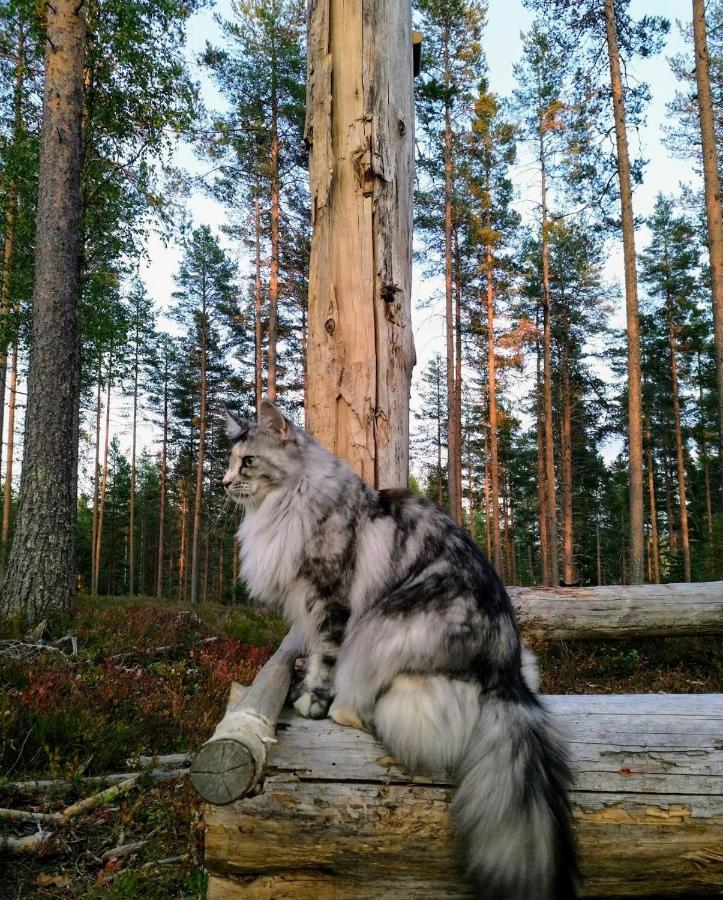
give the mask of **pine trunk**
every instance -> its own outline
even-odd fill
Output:
[[[167,457],[168,435],[168,397],[169,375],[167,355],[164,361],[163,410],[160,492],[159,505],[159,518],[156,587],[156,598],[161,599],[163,595],[163,568],[165,537],[165,526],[167,499]]]
[[[706,436],[705,407],[704,403],[703,384],[701,356],[699,351],[697,355],[698,369],[699,404],[700,423],[699,428],[699,439],[700,455],[704,477],[705,502],[706,510],[706,526],[709,542],[713,537],[713,523],[712,506],[708,456]]]
[[[497,571],[501,574],[503,565],[499,521],[499,465],[497,432],[498,428],[497,415],[495,345],[494,326],[494,280],[492,250],[488,245],[486,256],[486,295],[488,390],[490,448],[490,491],[492,542],[492,560]]]
[[[551,296],[549,272],[549,246],[547,204],[546,163],[542,125],[540,125],[541,201],[541,215],[542,219],[541,234],[543,309],[543,391],[544,447],[546,499],[545,507],[546,517],[546,531],[548,542],[548,561],[551,585],[557,587],[559,582],[559,567],[557,521],[557,506],[554,449],[552,386],[552,340],[551,317]]]
[[[270,399],[275,402],[277,395],[277,328],[279,285],[280,237],[280,197],[278,113],[275,83],[276,71],[276,60],[271,63],[274,67],[272,95],[271,148],[271,259],[269,283],[268,348],[268,383],[267,392]]]
[[[629,577],[630,583],[642,583],[644,579],[644,541],[641,374],[635,239],[631,180],[622,78],[621,74],[614,0],[604,0],[605,17],[616,140],[621,210],[625,281],[628,378],[628,433],[630,513],[630,560]]]
[[[543,438],[542,384],[541,371],[541,349],[538,339],[537,346],[536,401],[536,439],[537,459],[539,519],[540,537],[541,579],[542,584],[552,587],[552,579],[549,561],[549,544],[547,532],[547,503]]]
[[[98,517],[99,485],[100,430],[102,399],[102,354],[99,354],[96,381],[96,405],[94,453],[92,522],[91,537],[91,585],[96,566],[95,560]]]
[[[18,208],[18,177],[12,176],[6,186],[6,197],[7,209],[5,221],[5,229],[0,296],[0,471],[2,462],[2,437],[4,429],[5,403],[9,335],[7,328],[14,305],[10,290],[15,244],[15,237]],[[25,72],[25,24],[19,19],[15,63],[15,81],[13,98],[14,120],[13,144],[19,142],[22,126],[22,106]]]
[[[445,290],[447,375],[448,435],[448,487],[450,515],[459,523],[457,516],[459,501],[457,496],[458,470],[460,458],[460,449],[457,442],[458,430],[456,419],[457,403],[455,388],[455,344],[452,243],[453,223],[452,195],[453,191],[453,161],[450,99],[445,101],[444,160],[445,183],[444,198]],[[444,71],[445,85],[448,90],[451,77],[449,54],[449,36],[446,31],[444,41]]]
[[[260,221],[260,201],[256,198],[255,205],[255,273],[254,296],[254,319],[255,353],[254,379],[255,387],[255,407],[258,415],[261,405],[263,394],[263,358],[262,335],[262,297],[261,264]]]
[[[139,367],[138,348],[139,335],[136,333],[134,364],[133,402],[132,407],[132,433],[129,511],[129,596],[132,600],[134,595],[135,561],[135,511],[136,475],[137,424],[138,382],[138,371]]]
[[[307,103],[306,135],[310,150],[310,181],[313,231],[309,278],[309,327],[307,405],[309,430],[330,450],[345,458],[361,478],[377,487],[406,487],[408,482],[409,402],[411,374],[415,359],[411,323],[411,260],[413,157],[412,53],[410,0],[361,0],[353,5],[340,0],[315,0],[309,7]]]
[[[717,382],[720,461],[723,467],[723,220],[721,206],[721,197],[713,107],[710,78],[704,0],[692,0],[696,79],[702,151],[709,252],[710,259]]]
[[[195,492],[191,554],[190,597],[191,604],[196,604],[198,599],[199,563],[204,470],[206,434],[207,396],[207,354],[205,322],[201,330],[200,365],[200,399],[199,422],[199,435],[197,455]],[[205,310],[202,315],[206,315]]]
[[[691,582],[691,570],[686,492],[686,479],[683,442],[682,438],[677,356],[675,332],[672,316],[671,301],[669,297],[668,302],[668,317],[671,376],[672,400],[676,454],[676,467],[678,487],[680,532],[681,544],[683,559],[683,577],[686,582]]]
[[[2,560],[4,561],[8,544],[10,530],[12,499],[12,484],[14,461],[15,418],[17,394],[18,360],[18,343],[16,339],[13,345],[11,361],[11,371],[9,393],[9,406],[7,432],[7,441],[6,470],[4,488],[2,526],[0,545],[2,549]]]
[[[113,347],[110,348],[108,361],[106,408],[103,464],[95,543],[95,550],[94,554],[95,566],[92,575],[92,586],[91,591],[93,595],[98,595],[99,576],[106,497],[108,477],[108,463],[110,419],[113,354]]]
[[[30,362],[22,476],[14,538],[0,596],[3,610],[37,621],[53,609],[68,610],[75,595],[75,507],[73,463],[74,415],[78,384],[77,300],[79,283],[80,191],[80,137],[86,8],[73,0],[58,0],[47,8],[47,32],[43,110],[39,168],[37,226]]]
[[[454,391],[455,407],[456,440],[458,449],[456,472],[457,481],[455,491],[457,507],[454,513],[455,520],[461,523],[463,519],[462,457],[463,446],[462,435],[462,349],[461,316],[462,296],[459,251],[456,231],[454,235],[455,253],[455,387]]]
[[[563,581],[567,586],[576,583],[574,556],[573,510],[572,497],[572,409],[573,401],[570,381],[568,352],[566,346],[563,350],[562,372],[561,474],[561,494],[563,569]]]
[[[660,558],[660,548],[657,509],[655,494],[655,477],[651,430],[648,422],[646,435],[647,439],[649,513],[651,525],[651,550],[653,579],[655,583],[661,583]]]

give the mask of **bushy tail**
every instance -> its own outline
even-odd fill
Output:
[[[480,717],[463,756],[458,773],[458,788],[452,805],[458,831],[464,843],[469,874],[484,900],[567,900],[576,896],[577,868],[571,830],[571,818],[567,793],[571,780],[564,746],[549,721],[548,714],[532,692],[524,684],[513,695],[491,692],[483,696]]]

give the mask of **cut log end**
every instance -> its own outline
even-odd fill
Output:
[[[194,788],[206,801],[216,805],[225,805],[248,794],[254,787],[258,779],[257,764],[250,749],[238,741],[231,739],[217,739],[206,744],[200,749],[194,760],[191,770],[191,778]]]

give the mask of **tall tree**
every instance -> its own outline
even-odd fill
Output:
[[[417,199],[417,224],[435,261],[442,247],[442,265],[444,269],[447,372],[447,400],[449,409],[448,470],[450,513],[459,523],[462,519],[461,374],[460,296],[454,247],[456,232],[459,226],[459,186],[460,142],[468,131],[478,84],[484,70],[484,59],[480,42],[487,6],[476,0],[421,0],[418,4],[419,26],[425,41],[425,68],[417,90],[417,107],[419,114],[422,150],[419,158],[420,184]]]
[[[414,355],[411,321],[411,262],[414,111],[412,101],[412,45],[410,0],[365,0],[353,5],[322,0],[310,6],[307,117],[313,231],[309,278],[309,328],[307,398],[307,424],[313,434],[331,450],[345,457],[364,480],[378,487],[401,487],[408,482],[409,394]]]
[[[208,418],[209,414],[209,374],[221,319],[233,314],[235,299],[233,266],[207,226],[201,226],[193,231],[186,245],[183,259],[176,280],[179,288],[174,295],[176,302],[174,317],[187,328],[191,340],[197,380],[198,439],[196,455],[195,486],[190,562],[190,585],[189,598],[191,603],[198,603],[200,548]]]
[[[702,151],[709,253],[710,261],[717,374],[719,442],[721,464],[723,465],[723,215],[721,209],[721,196],[719,168],[713,112],[704,0],[693,0],[693,28],[695,52],[695,66]]]
[[[73,454],[67,452],[74,442],[74,420],[78,373],[77,309],[81,203],[80,188],[80,150],[86,8],[72,0],[59,0],[47,9],[47,38],[39,184],[36,265],[33,301],[32,345],[21,486],[15,535],[2,586],[2,609],[36,620],[51,608],[68,609],[75,595],[75,510]]]

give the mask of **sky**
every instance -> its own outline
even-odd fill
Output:
[[[671,20],[671,30],[663,53],[645,62],[642,71],[631,71],[632,77],[642,78],[650,84],[652,93],[646,124],[639,134],[630,134],[631,152],[648,160],[643,184],[636,188],[634,202],[636,216],[643,217],[650,214],[657,192],[676,192],[681,182],[690,182],[693,178],[689,161],[673,159],[661,142],[661,130],[667,116],[666,105],[674,95],[676,82],[668,63],[668,57],[684,49],[676,19],[690,20],[691,7],[687,0],[631,0],[630,12],[636,18],[648,14],[664,15]],[[513,68],[521,53],[521,33],[530,26],[532,17],[519,0],[489,0],[488,23],[483,36],[491,89],[501,96],[509,95],[515,86]],[[425,281],[416,273],[413,282],[413,323],[418,361],[414,376],[414,385],[427,361],[437,351],[443,351],[444,322],[441,301],[421,310],[417,303],[435,292],[441,294],[439,283]],[[218,0],[214,6],[194,15],[189,26],[187,53],[194,75],[200,83],[204,102],[209,111],[223,108],[224,101],[208,76],[195,61],[207,42],[219,42],[219,30],[215,17],[231,15],[230,0]],[[175,286],[173,275],[179,266],[180,252],[176,245],[167,246],[153,233],[148,240],[148,263],[142,267],[141,274],[160,312],[160,326],[175,330],[163,316],[163,310],[169,306]],[[216,232],[238,265],[240,279],[250,274],[250,262],[238,246],[233,245],[219,229],[228,216],[222,206],[207,196],[199,185],[188,201],[188,213],[194,225],[207,224]],[[538,188],[523,149],[512,175],[518,191],[515,204],[524,217],[534,212]],[[606,274],[610,281],[621,285],[619,307],[614,317],[614,325],[624,325],[622,291],[622,249],[612,245]],[[117,396],[111,416],[111,432],[119,435],[122,449],[128,450],[128,400]],[[208,164],[196,157],[190,146],[180,143],[174,161],[201,180],[208,171]],[[143,428],[140,442],[152,451],[158,438],[151,428]],[[644,225],[636,236],[639,251],[648,240]],[[22,445],[18,439],[15,450],[19,460]],[[413,385],[412,402],[414,408],[416,392]],[[519,385],[519,395],[524,394],[524,384]],[[605,456],[614,454],[614,446]]]
[[[645,61],[643,73],[633,70],[632,77],[643,77],[652,87],[652,101],[649,107],[646,126],[639,133],[630,135],[632,153],[649,160],[643,184],[635,189],[635,214],[644,217],[651,212],[656,194],[661,190],[668,192],[676,191],[680,183],[691,180],[690,163],[673,158],[661,143],[661,128],[667,116],[666,105],[673,97],[677,85],[666,58],[684,48],[675,19],[690,17],[690,5],[682,0],[632,0],[630,9],[634,18],[653,13],[668,17],[672,26],[664,53]],[[519,0],[490,0],[487,26],[483,38],[492,91],[507,97],[515,87],[513,67],[521,54],[521,34],[532,23],[532,15]],[[439,285],[425,281],[415,273],[413,289],[413,321],[418,362],[415,372],[417,377],[431,356],[443,347],[440,326],[443,313],[440,304],[419,310],[418,302],[437,290]],[[204,101],[209,109],[222,108],[224,102],[212,82],[195,63],[195,58],[207,41],[216,42],[219,31],[214,15],[230,15],[230,2],[220,0],[212,10],[206,9],[196,16],[189,29],[189,57],[202,87]],[[176,246],[165,247],[156,236],[149,241],[150,262],[143,271],[144,280],[160,308],[166,306],[174,289],[173,273],[177,268],[180,254]],[[535,208],[537,190],[534,173],[523,150],[512,175],[519,191],[515,204],[524,217]],[[195,224],[209,224],[216,232],[227,217],[224,209],[199,189],[191,198],[188,209]],[[195,157],[191,149],[185,145],[178,150],[177,161],[201,178],[207,170],[206,165]],[[612,282],[622,283],[622,247],[612,246],[606,274]],[[248,262],[231,243],[221,238],[238,263],[241,275],[249,272]],[[622,300],[614,324],[621,326],[625,322]],[[638,238],[639,250],[648,239],[644,226]]]

